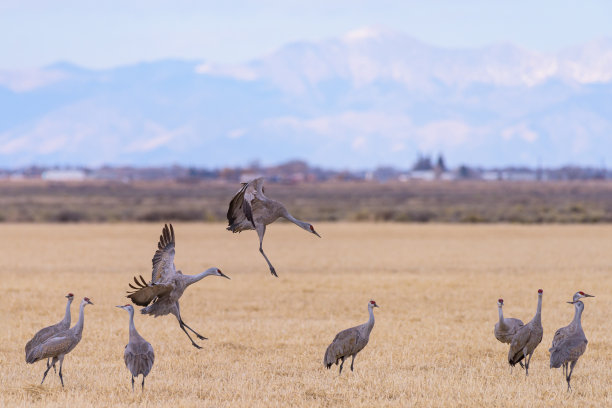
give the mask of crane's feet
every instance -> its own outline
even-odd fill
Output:
[[[276,277],[278,277],[278,276],[274,268],[272,266],[270,269],[271,274]]]
[[[196,333],[197,338],[201,340],[208,340],[208,338]]]
[[[192,345],[198,349],[202,349],[203,348],[194,342],[192,342]]]

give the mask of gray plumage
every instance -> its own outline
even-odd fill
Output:
[[[353,366],[356,355],[367,345],[371,331],[374,325],[374,317],[373,308],[378,306],[375,301],[371,300],[368,304],[369,319],[366,323],[342,331],[337,334],[332,342],[328,347],[324,356],[324,364],[327,369],[331,368],[332,364],[337,364],[340,360],[339,374],[341,374],[345,359],[351,356],[352,358],[350,370],[353,371]]]
[[[584,303],[578,300],[571,302],[567,302],[575,305],[575,313],[573,321],[567,327],[564,336],[560,339],[549,349],[550,355],[550,368],[558,368],[563,366],[563,370],[568,386],[568,392],[571,388],[570,382],[573,370],[580,356],[585,352],[588,342],[581,325],[581,316],[584,309]]]
[[[541,322],[541,312],[543,291],[539,288],[538,293],[538,302],[536,314],[531,321],[519,329],[512,339],[508,356],[509,365],[513,366],[524,359],[525,363],[526,377],[528,374],[529,364],[532,356],[536,348],[541,342],[543,335],[543,328]]]
[[[499,318],[498,322],[494,325],[494,334],[497,340],[501,342],[510,344],[512,341],[512,339],[519,329],[525,325],[521,320],[514,318],[504,318],[502,309],[504,304],[502,299],[498,299],[498,312]]]
[[[552,347],[554,347],[558,344],[569,334],[573,331],[573,326],[574,322],[572,321],[569,325],[561,328],[556,331],[553,338],[552,343]],[[573,302],[575,302],[582,298],[589,297],[594,297],[593,295],[587,294],[582,291],[578,291],[573,296]]]
[[[171,314],[177,318],[180,327],[188,337],[195,348],[202,348],[193,341],[186,328],[193,332],[200,340],[208,339],[196,332],[183,321],[180,312],[179,300],[186,288],[207,276],[212,275],[231,279],[223,274],[220,269],[214,267],[196,275],[183,275],[181,271],[176,269],[174,264],[175,248],[175,236],[172,224],[164,226],[158,243],[158,247],[152,260],[153,267],[151,280],[148,284],[141,275],[139,279],[134,277],[135,286],[130,283],[129,285],[134,291],[128,291],[128,296],[135,305],[144,306],[140,313],[152,315],[156,317]]]
[[[80,305],[80,310],[79,319],[76,325],[71,328],[61,332],[50,338],[32,349],[28,355],[26,361],[31,364],[46,358],[52,358],[51,366],[55,367],[58,360],[60,363],[59,375],[61,382],[63,388],[64,385],[62,371],[64,357],[76,347],[81,340],[84,321],[84,309],[87,304],[93,304],[88,298],[84,298]],[[44,373],[41,385],[44,381],[50,367],[49,365]]]
[[[133,392],[134,390],[134,377],[137,377],[142,374],[142,390],[144,390],[144,384],[146,376],[149,374],[154,362],[154,352],[151,344],[144,339],[137,331],[134,324],[134,308],[130,304],[123,306],[116,306],[129,312],[129,341],[124,350],[124,361],[132,376],[131,380]]]
[[[27,363],[28,356],[34,348],[55,335],[70,328],[71,320],[71,316],[70,307],[75,295],[70,293],[64,297],[68,298],[64,317],[61,321],[54,325],[46,327],[38,331],[33,337],[25,346],[25,357]],[[47,367],[50,367],[50,360],[47,358]]]
[[[263,240],[267,226],[282,217],[292,222],[307,231],[320,237],[311,224],[298,220],[290,214],[283,204],[275,200],[270,199],[264,195],[263,178],[258,178],[243,184],[240,189],[232,199],[229,205],[227,216],[229,226],[226,228],[234,233],[246,230],[256,230],[259,238],[259,250],[268,264],[271,274],[277,277],[278,275],[263,250],[262,245]]]

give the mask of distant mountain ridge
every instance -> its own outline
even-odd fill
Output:
[[[257,159],[269,164],[295,158],[332,168],[370,168],[384,164],[408,168],[419,152],[432,153],[443,152],[451,164],[508,165],[560,165],[568,163],[598,166],[612,159],[612,39],[602,39],[551,54],[538,53],[507,44],[493,45],[477,49],[444,49],[428,45],[398,33],[367,27],[331,40],[290,44],[271,54],[243,64],[224,65],[198,61],[164,60],[102,70],[90,70],[64,62],[33,70],[14,72],[0,71],[0,162],[7,167],[29,164],[121,164],[152,165],[177,163],[207,167],[238,165]]]

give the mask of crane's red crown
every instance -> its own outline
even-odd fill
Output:
[[[538,291],[539,294],[542,294],[543,292],[542,288],[541,290],[540,288]]]
[[[314,232],[314,228],[311,224],[309,227],[310,227],[310,230]]]
[[[221,270],[217,268],[217,273],[221,273]]]
[[[579,293],[579,294],[584,296],[586,294],[582,291],[577,292]]]
[[[498,302],[503,304],[503,299],[501,298],[497,300],[499,301]]]
[[[371,300],[370,303],[374,305],[375,304],[377,303],[373,300]]]
[[[84,300],[88,302],[91,300],[87,297],[85,297]]]
[[[70,297],[73,297],[74,296],[73,293],[68,293],[69,298]]]

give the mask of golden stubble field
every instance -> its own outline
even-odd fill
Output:
[[[255,232],[232,235],[222,224],[175,224],[177,245],[176,264],[184,273],[193,274],[215,265],[233,279],[209,277],[190,287],[180,302],[185,322],[209,338],[198,351],[189,342],[173,316],[155,318],[136,314],[136,328],[154,347],[156,359],[144,391],[132,392],[122,355],[128,336],[128,313],[113,306],[126,303],[125,290],[134,273],[150,279],[150,263],[162,224],[59,225],[1,224],[2,237],[0,363],[0,406],[210,406],[214,407],[275,406],[549,406],[612,406],[612,348],[610,314],[612,283],[612,226],[417,225],[403,224],[317,224],[322,240],[288,224],[271,225],[263,245],[281,278],[272,278],[258,250]],[[83,340],[64,361],[64,390],[51,370],[43,386],[39,386],[45,363],[25,364],[23,346],[38,329],[61,320],[69,290],[79,299],[88,295],[96,305],[86,307]],[[529,321],[535,312],[538,288],[544,288],[543,311],[544,339],[533,356],[528,380],[518,366],[511,372],[506,359],[508,347],[496,341],[492,333],[497,317],[496,298],[504,297],[506,315]],[[582,322],[590,345],[574,371],[572,392],[568,394],[561,370],[548,369],[548,350],[554,331],[571,320],[574,308],[566,303],[577,289],[597,295],[587,300]],[[329,372],[322,365],[323,352],[338,331],[367,321],[367,301],[372,298],[380,304],[369,345],[356,357],[354,373],[347,368],[340,377],[335,366]],[[79,304],[76,299],[72,308],[75,323]]]

